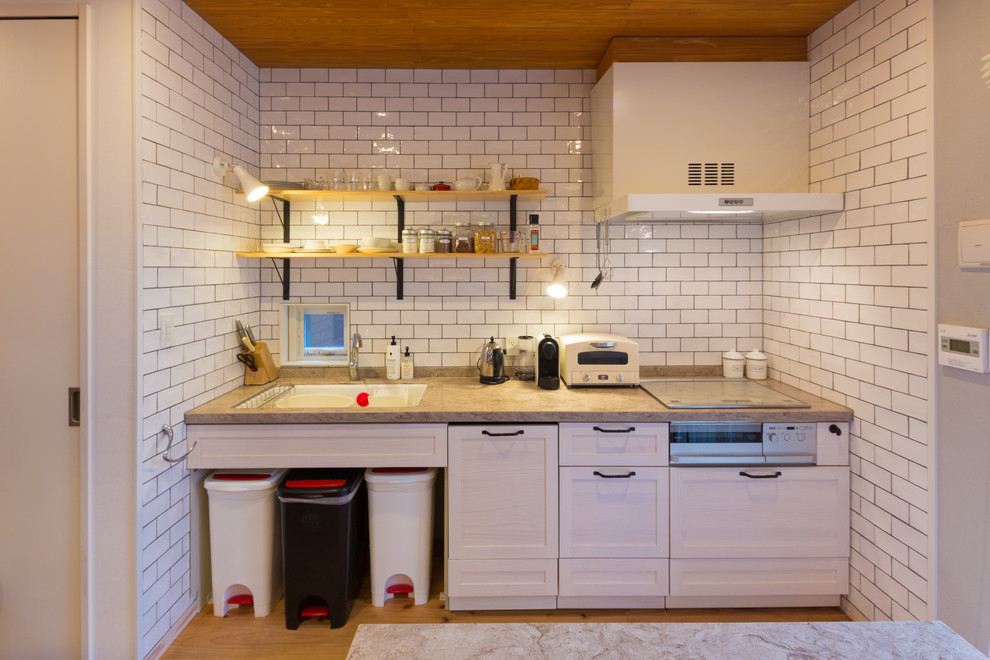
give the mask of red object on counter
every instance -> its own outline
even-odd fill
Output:
[[[433,186],[433,190],[438,191],[450,191],[450,186],[441,181]]]
[[[367,407],[369,404],[369,394],[365,392],[362,392],[357,395],[356,400],[357,404],[362,407]]]

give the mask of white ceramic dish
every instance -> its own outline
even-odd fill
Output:
[[[356,244],[337,244],[332,246],[334,252],[341,254],[346,254],[355,252],[360,247]]]
[[[329,253],[333,251],[329,248],[298,248],[293,251],[299,253]]]
[[[398,252],[398,248],[368,248],[362,247],[357,250],[360,253],[372,254],[381,253],[394,253]]]
[[[273,243],[269,244],[261,244],[262,251],[268,253],[287,252],[291,252],[302,247],[296,244],[286,243]]]
[[[360,248],[372,248],[377,249],[390,248],[394,247],[393,241],[389,238],[373,237],[364,238],[360,240]]]

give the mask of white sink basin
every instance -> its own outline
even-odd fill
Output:
[[[335,408],[358,407],[378,408],[413,407],[419,404],[427,388],[426,384],[331,384],[327,385],[294,385],[290,391],[273,402],[270,407],[283,409],[304,408]],[[367,405],[362,407],[358,399],[364,400],[363,394],[367,394]]]

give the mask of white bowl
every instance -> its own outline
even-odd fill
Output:
[[[388,248],[392,246],[392,242],[389,238],[372,237],[369,237],[361,239],[360,247],[366,248],[383,249]]]
[[[332,246],[335,253],[346,254],[355,252],[359,246],[356,244],[336,244]]]

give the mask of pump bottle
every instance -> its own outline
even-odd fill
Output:
[[[400,379],[400,348],[396,342],[395,336],[391,336],[391,344],[387,347],[385,364],[386,366],[386,373],[387,379],[392,380]]]

